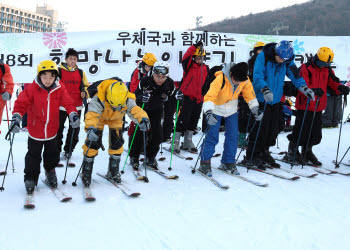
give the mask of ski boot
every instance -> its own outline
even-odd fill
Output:
[[[121,183],[121,176],[119,172],[120,156],[121,155],[110,155],[109,162],[108,171],[106,175],[107,177],[108,178],[118,183]]]
[[[192,153],[197,153],[198,151],[194,144],[193,143],[192,139],[193,133],[193,131],[187,130],[185,133],[184,138],[184,142],[181,149],[186,150]]]
[[[220,169],[228,172],[232,172],[231,173],[236,175],[240,175],[240,174],[237,169],[235,164],[233,163],[222,163],[219,168]]]
[[[294,142],[290,141],[290,142],[288,146],[288,151],[286,155],[284,156],[283,160],[287,161],[291,163],[293,162],[294,155],[295,153],[295,156],[294,163],[302,165],[304,165],[304,162],[298,148]]]
[[[180,151],[180,144],[181,132],[175,132],[174,139],[174,149],[175,153],[178,153],[179,155]],[[170,149],[171,151],[171,148]]]
[[[263,153],[264,155],[264,162],[269,166],[273,168],[280,168],[280,163],[279,165],[271,155],[269,151],[269,149],[265,149]]]
[[[307,162],[312,162],[310,163],[317,166],[321,166],[322,164],[317,158],[312,151],[312,146],[309,146],[307,149],[304,145],[302,148],[302,154],[304,157],[304,161]]]
[[[34,193],[35,183],[33,180],[25,180],[25,185],[26,191],[28,195],[32,195]]]
[[[204,174],[210,177],[212,176],[211,165],[211,164],[210,160],[206,161],[201,161],[198,170],[199,171]]]
[[[247,147],[246,134],[244,133],[239,133],[238,146],[240,148],[245,148]]]
[[[139,169],[139,157],[134,156],[130,156],[130,164],[132,167],[134,171],[138,171]]]
[[[45,172],[46,177],[45,182],[49,187],[53,188],[57,188],[57,178],[56,173],[54,167],[52,170],[46,171]]]
[[[147,157],[146,161],[146,165],[156,170],[158,170],[158,164],[156,160],[154,159],[156,158],[149,158]]]
[[[91,178],[94,161],[94,158],[89,157],[85,157],[83,163],[82,169],[82,173],[81,178],[82,176],[82,181],[85,187],[89,187],[91,183]]]

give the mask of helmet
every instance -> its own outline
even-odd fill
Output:
[[[203,48],[199,47],[197,48],[196,49],[196,50],[193,55],[196,56],[205,56],[206,54],[206,52]]]
[[[156,62],[153,67],[153,74],[159,74],[167,76],[169,75],[169,64],[165,62]]]
[[[276,54],[282,59],[286,61],[286,60],[290,60],[293,56],[294,54],[292,44],[288,41],[284,40],[282,41],[276,45],[275,50]]]
[[[41,62],[40,62],[37,67],[37,73],[39,76],[39,73],[46,71],[55,71],[57,75],[59,74],[58,70],[58,66],[57,65],[54,61],[50,60],[45,60]]]
[[[266,45],[264,44],[266,43],[262,42],[259,41],[255,43],[254,48],[264,47]]]
[[[142,59],[143,62],[149,66],[153,66],[157,60],[155,55],[152,53],[145,53]]]
[[[330,48],[326,47],[321,47],[317,52],[317,56],[320,61],[330,64],[332,61],[333,63],[334,54],[332,50]]]
[[[107,88],[106,99],[109,104],[113,107],[117,107],[120,110],[125,106],[128,94],[128,89],[124,83],[120,81],[116,80]]]

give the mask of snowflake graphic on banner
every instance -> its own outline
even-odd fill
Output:
[[[55,33],[43,33],[43,42],[45,46],[51,49],[60,48],[64,47],[67,43],[67,36],[66,32],[59,32]]]
[[[306,51],[305,50],[303,46],[304,46],[304,42],[302,41],[298,41],[298,39],[294,41],[293,44],[294,53],[297,54],[302,54]]]

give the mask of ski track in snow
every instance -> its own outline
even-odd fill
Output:
[[[94,166],[92,188],[96,201],[91,203],[84,202],[80,178],[77,187],[70,186],[81,164],[82,156],[81,146],[86,135],[82,129],[79,143],[71,159],[78,166],[68,169],[66,186],[61,184],[64,174],[64,168],[56,168],[61,189],[74,198],[69,203],[60,203],[40,180],[34,197],[36,208],[32,210],[23,210],[23,203],[25,190],[23,180],[24,159],[27,149],[27,133],[16,134],[13,152],[16,172],[12,174],[12,168],[10,163],[5,184],[5,191],[0,193],[0,224],[2,228],[0,235],[0,250],[37,249],[64,250],[75,249],[223,249],[314,250],[349,249],[348,230],[350,226],[349,214],[350,208],[349,192],[350,188],[350,177],[334,174],[329,176],[321,174],[311,179],[301,177],[295,181],[284,180],[254,171],[248,171],[243,167],[238,168],[242,175],[270,185],[265,188],[258,187],[213,169],[213,176],[222,183],[231,187],[227,190],[223,191],[198,174],[192,175],[191,170],[198,155],[191,155],[195,160],[186,161],[174,156],[171,173],[167,170],[171,155],[164,150],[165,162],[159,162],[160,168],[166,173],[179,175],[179,180],[168,180],[149,170],[147,172],[150,183],[138,182],[131,172],[128,164],[122,178],[132,190],[142,194],[137,198],[128,198],[118,189],[96,175],[97,172],[106,173],[108,164],[108,151],[99,151]],[[335,159],[339,129],[323,129],[323,142],[313,150],[327,168],[334,168],[331,161]],[[0,171],[5,167],[10,144],[3,139],[7,131],[7,125],[4,121],[1,126],[0,144],[2,149],[0,156]],[[350,124],[344,124],[339,159],[348,147]],[[286,151],[288,143],[285,133],[279,135],[279,149],[275,146],[270,149],[275,152]],[[313,173],[312,169],[295,166],[293,170],[305,173]],[[224,137],[222,132],[215,152],[221,152]],[[212,159],[213,166],[218,167],[220,163],[220,157]],[[107,149],[107,137],[108,129],[104,130],[104,144]],[[341,170],[350,172],[350,167],[340,166]],[[277,170],[272,171],[288,176],[293,175]],[[200,137],[200,133],[194,137],[195,145]],[[122,168],[126,156],[124,152],[121,163]],[[281,163],[282,167],[288,169],[288,164]],[[345,163],[350,158],[346,156]]]

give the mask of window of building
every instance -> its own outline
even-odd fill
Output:
[[[9,8],[6,8],[6,11],[9,12]]]

